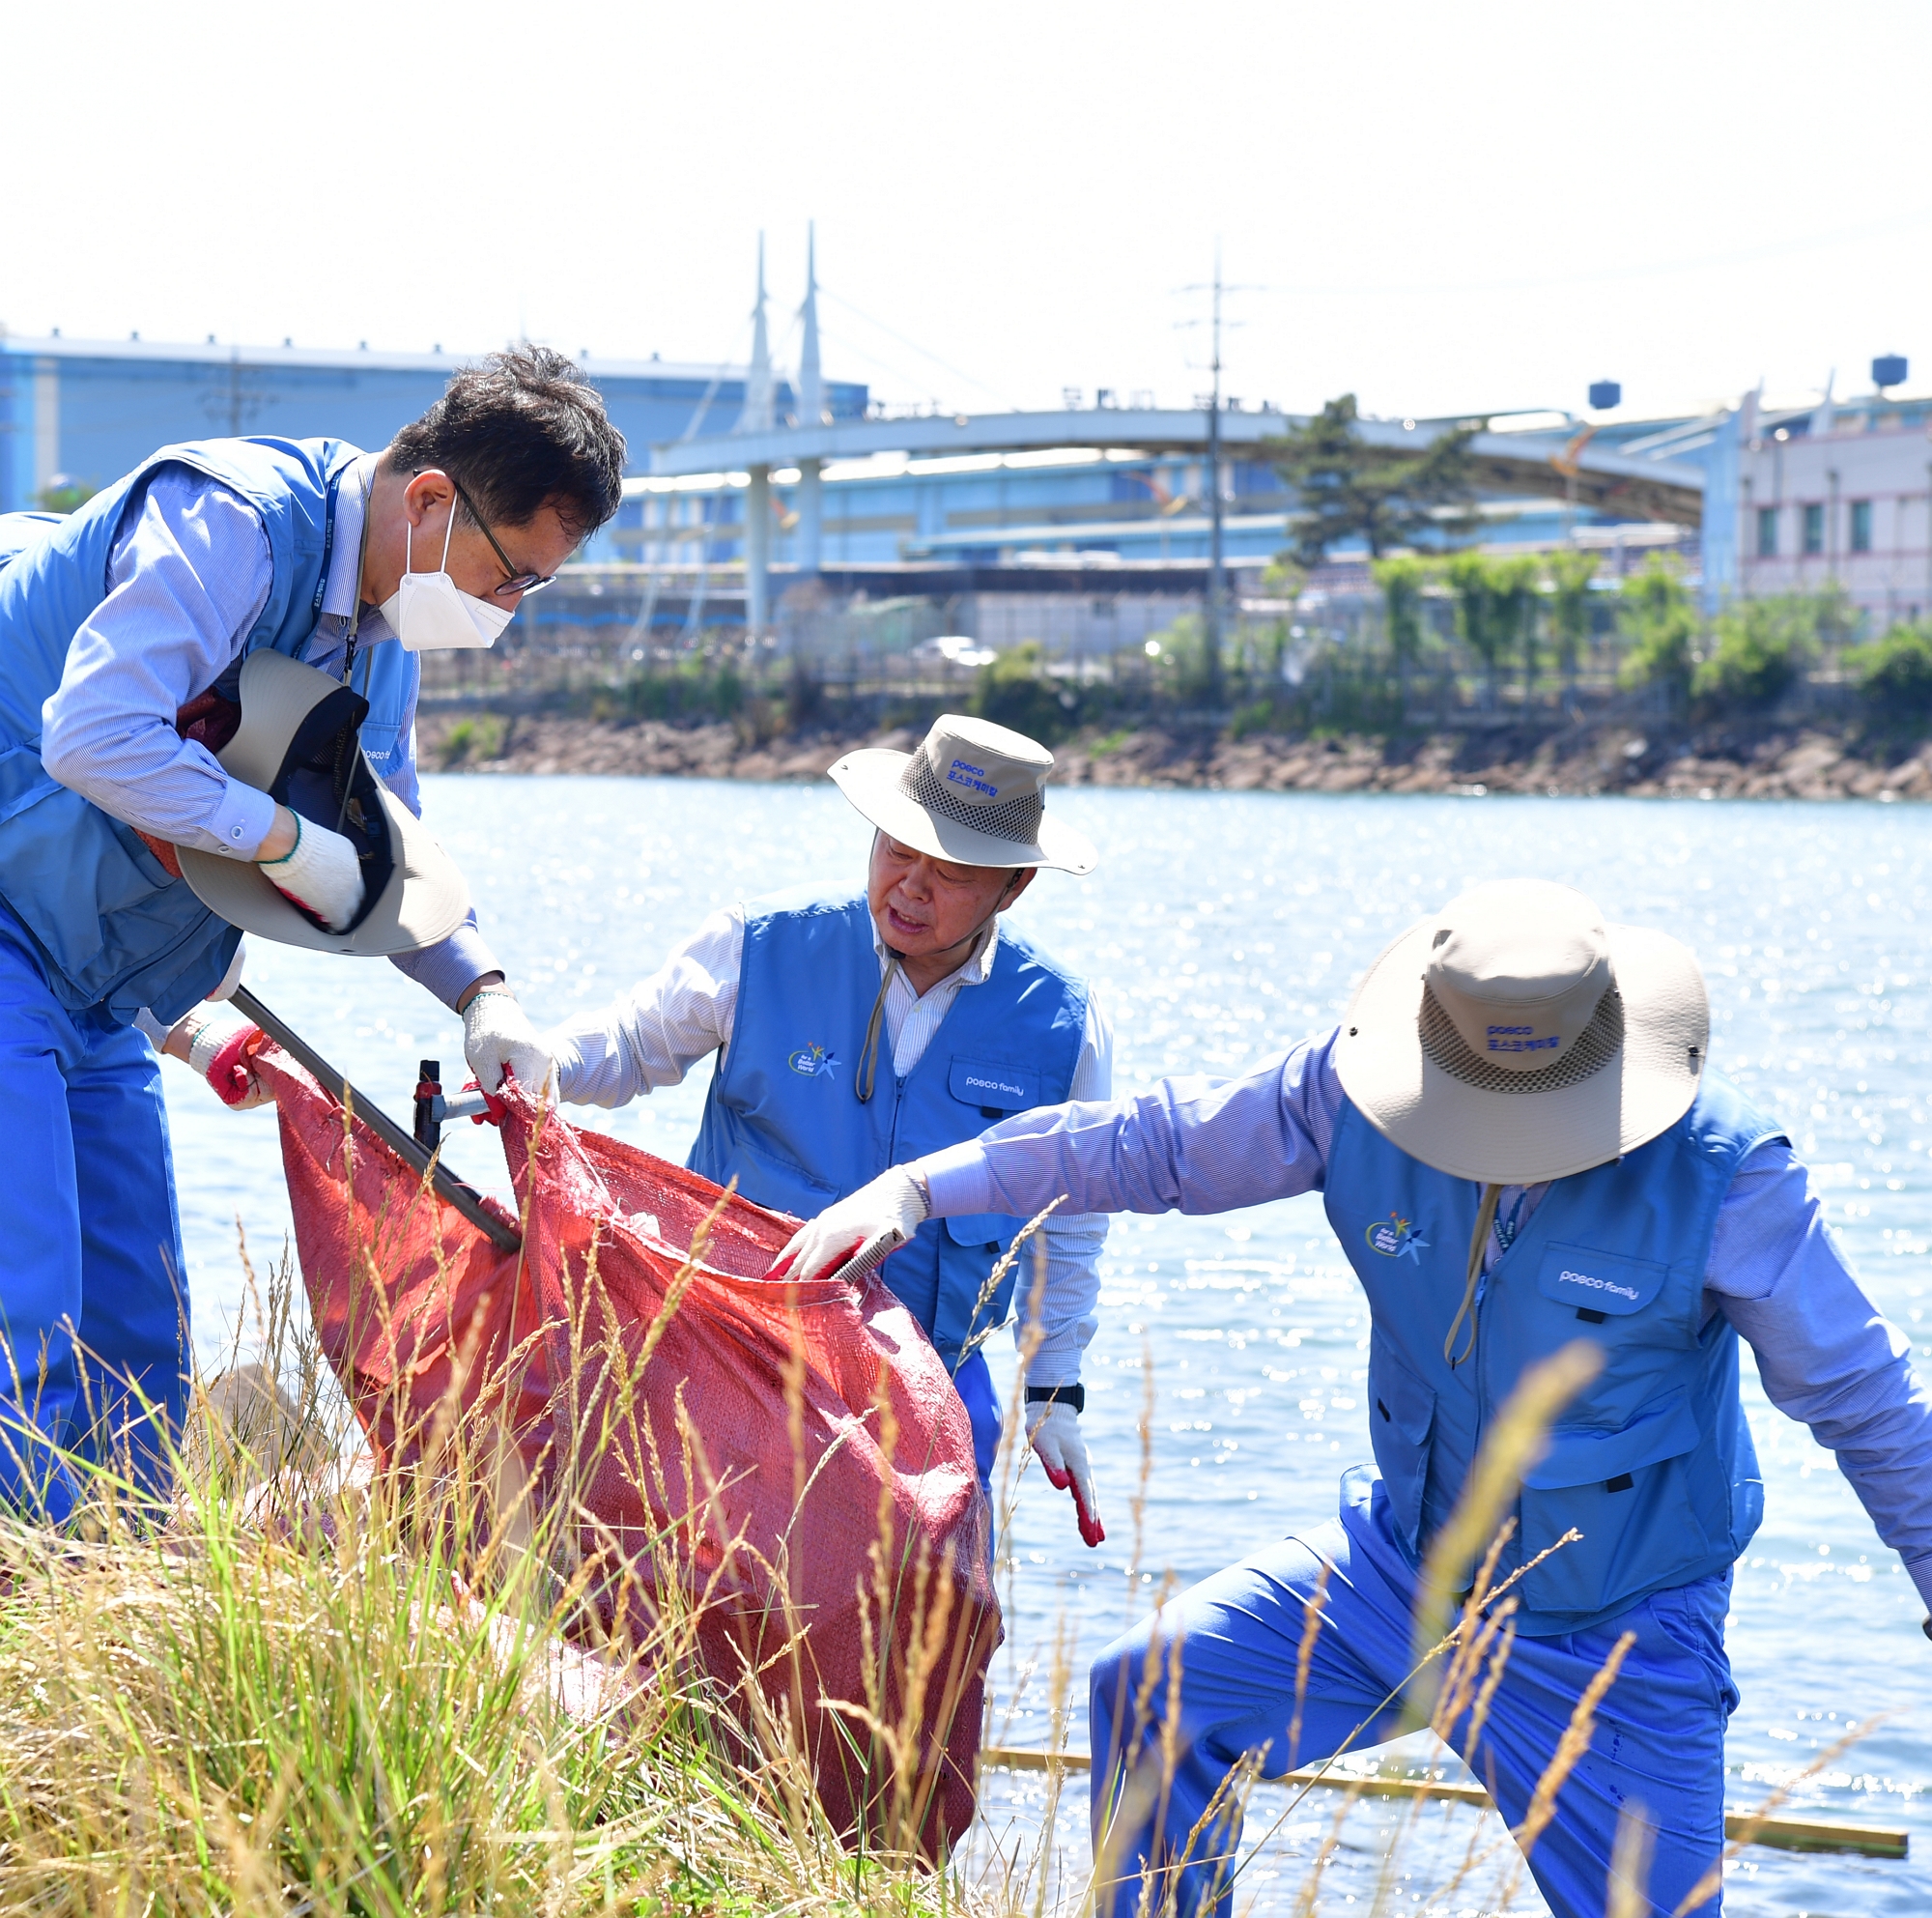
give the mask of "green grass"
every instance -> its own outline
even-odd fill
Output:
[[[501,715],[485,713],[462,718],[455,722],[444,736],[440,749],[440,761],[442,770],[454,770],[464,765],[493,760],[499,756],[507,734],[508,721]]]
[[[178,1505],[160,1525],[108,1470],[85,1467],[93,1503],[64,1535],[0,1520],[0,1912],[109,1914],[269,1911],[294,1914],[590,1913],[935,1913],[961,1909],[956,1883],[878,1850],[855,1860],[818,1811],[807,1766],[773,1727],[745,1729],[695,1658],[695,1611],[670,1592],[652,1642],[596,1655],[577,1648],[587,1614],[550,1515],[505,1514],[494,1500],[489,1443],[442,1445],[431,1468],[374,1474],[345,1440],[351,1420],[309,1337],[294,1331],[285,1272],[272,1363],[293,1393],[219,1410],[198,1391],[183,1454]]]
[[[675,1522],[641,1555],[654,1623],[642,1642],[597,1644],[586,1565],[572,1554],[568,1481],[533,1502],[487,1419],[423,1433],[394,1471],[371,1471],[344,1401],[299,1314],[286,1264],[270,1287],[262,1376],[286,1389],[197,1391],[181,1455],[179,1501],[160,1522],[110,1470],[85,1467],[93,1501],[65,1533],[0,1519],[0,1914],[282,1913],[432,1918],[440,1913],[848,1915],[852,1918],[1042,1918],[1060,1864],[1037,1840],[1005,1838],[996,1868],[980,1879],[915,1856],[919,1817],[886,1793],[887,1823],[855,1854],[818,1806],[809,1765],[749,1673],[734,1695],[696,1656],[702,1596],[690,1597]],[[1415,1670],[1402,1689],[1438,1740],[1492,1689],[1509,1658],[1515,1595],[1489,1586],[1502,1532],[1466,1587],[1478,1543],[1505,1519],[1524,1464],[1595,1356],[1577,1347],[1531,1377],[1499,1421],[1425,1573]],[[1593,1704],[1616,1675],[1614,1657],[1576,1715],[1520,1834],[1532,1846],[1588,1736]],[[1521,1874],[1519,1849],[1488,1822],[1437,1895]],[[1403,1857],[1421,1801],[1381,1844],[1380,1884],[1364,1911],[1407,1908]],[[1154,1384],[1148,1364],[1129,1567],[1139,1567],[1152,1455]],[[1166,1795],[1176,1753],[1158,1739],[1122,1786],[1129,1803]],[[905,1728],[884,1720],[884,1663],[867,1681],[873,1754],[906,1750]],[[1045,1665],[1051,1722],[1064,1726],[1069,1678],[1064,1618]],[[1352,1795],[1307,1870],[1295,1908],[1315,1910]],[[1000,1474],[1001,1536],[1009,1539],[1025,1446],[1008,1447]],[[1246,1803],[1258,1766],[1245,1759],[1226,1781],[1223,1805]],[[1054,1909],[1088,1914],[1093,1892],[1077,1880]],[[675,1283],[639,1360],[678,1306]],[[1161,1918],[1172,1903],[1156,1888],[1143,1910]],[[1134,1739],[1153,1703],[1151,1667]],[[1321,1627],[1319,1593],[1307,1628],[1310,1648]],[[883,1595],[890,1550],[872,1560]]]

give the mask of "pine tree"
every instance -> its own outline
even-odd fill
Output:
[[[1298,496],[1301,518],[1295,529],[1293,558],[1306,567],[1320,564],[1333,546],[1349,539],[1361,539],[1374,560],[1399,547],[1439,543],[1444,537],[1464,534],[1474,523],[1465,515],[1439,516],[1441,507],[1467,506],[1473,499],[1472,461],[1467,449],[1478,429],[1472,426],[1450,428],[1415,447],[1372,444],[1361,436],[1355,395],[1346,394],[1325,404],[1319,415],[1263,446],[1265,456]]]

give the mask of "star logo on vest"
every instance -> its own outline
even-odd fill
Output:
[[[830,1079],[838,1063],[835,1056],[822,1045],[813,1045],[797,1049],[787,1056],[786,1064],[792,1072],[808,1078],[822,1077]]]
[[[1392,1211],[1385,1219],[1374,1220],[1367,1229],[1366,1240],[1371,1249],[1383,1256],[1400,1259],[1406,1256],[1420,1265],[1419,1252],[1429,1247],[1430,1242],[1421,1237],[1414,1222],[1404,1218]]]

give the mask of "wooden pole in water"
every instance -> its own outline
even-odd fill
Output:
[[[1902,1859],[1908,1856],[1909,1832],[1829,1820],[1756,1818],[1748,1813],[1725,1814],[1725,1838],[1791,1851],[1850,1853]],[[1390,1774],[1350,1774],[1305,1766],[1273,1783],[1357,1791],[1378,1797],[1437,1799],[1483,1809],[1492,1808],[1489,1793],[1478,1786]],[[985,1768],[1024,1771],[1085,1773],[1092,1768],[1088,1755],[990,1746],[981,1750],[980,1763]]]

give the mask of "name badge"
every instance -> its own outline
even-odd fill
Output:
[[[1538,1288],[1543,1296],[1574,1307],[1585,1308],[1608,1316],[1625,1316],[1640,1311],[1659,1296],[1669,1274],[1668,1265],[1603,1252],[1583,1245],[1557,1242],[1548,1246],[1539,1271]]]
[[[951,1064],[948,1087],[954,1098],[967,1104],[1009,1112],[1024,1111],[1042,1103],[1039,1073],[1007,1064],[996,1064],[955,1057]]]

